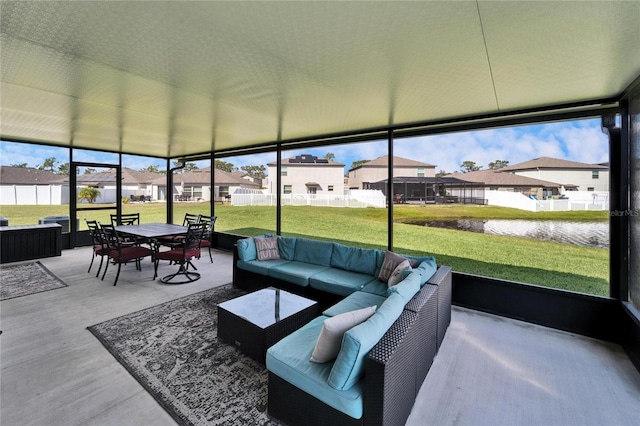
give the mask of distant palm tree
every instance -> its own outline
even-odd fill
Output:
[[[89,187],[88,186],[81,189],[78,193],[78,199],[85,200],[89,203],[94,203],[96,199],[100,196],[100,192],[98,189]]]

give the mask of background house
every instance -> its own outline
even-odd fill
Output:
[[[207,167],[179,174],[173,175],[173,191],[174,199],[180,201],[210,201],[212,197],[211,190],[211,167]],[[260,189],[260,184],[254,182],[237,175],[218,169],[214,169],[214,180],[215,184],[213,194],[215,202],[224,202],[237,188]],[[167,196],[166,179],[163,175],[163,177],[155,180],[153,184],[158,195],[158,200],[166,200]]]
[[[382,181],[388,179],[388,173],[387,169],[389,160],[389,156],[385,155],[372,160],[353,168],[348,171],[348,185],[349,189],[364,189],[368,188],[368,184]],[[436,165],[421,162],[409,159],[393,156],[393,171],[394,177],[435,177],[435,171]]]
[[[501,172],[510,172],[518,175],[552,182],[556,182],[562,185],[562,192],[569,190],[588,191],[605,192],[609,191],[609,167],[606,165],[584,163],[548,157],[541,157],[532,160],[512,165],[498,170]]]
[[[0,204],[5,205],[35,205],[39,204],[52,205],[69,204],[69,189],[68,182],[64,182],[67,177],[50,172],[28,167],[22,167],[0,166]]]
[[[130,198],[134,195],[136,198],[143,197],[147,200],[158,200],[158,195],[154,189],[153,182],[159,179],[167,179],[164,175],[157,173],[145,171],[139,171],[124,167],[120,170],[122,175],[121,188],[123,198]],[[100,191],[100,196],[96,199],[95,203],[112,203],[116,201],[116,169],[107,169],[94,173],[78,175],[76,179],[78,190],[87,186],[95,188]]]
[[[281,176],[282,194],[336,194],[342,196],[344,193],[344,164],[318,157],[313,155],[304,154],[288,158],[282,160]],[[273,194],[277,193],[277,162],[272,162],[267,164],[268,168],[267,187],[269,193]]]
[[[486,191],[496,190],[501,191],[517,192],[527,196],[533,196],[538,199],[544,199],[560,195],[560,191],[563,185],[558,183],[533,178],[505,172],[501,170],[482,170],[464,173],[454,173],[447,176],[449,176],[472,182],[483,183]]]

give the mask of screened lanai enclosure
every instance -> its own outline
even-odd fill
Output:
[[[392,185],[392,201],[397,204],[409,203],[410,204],[448,204],[452,203],[461,204],[473,204],[482,205],[486,204],[486,200],[484,196],[485,186],[483,182],[471,182],[452,177],[394,177]],[[365,184],[365,189],[374,189],[382,191],[386,197],[389,186],[387,180],[383,180],[378,182]]]
[[[126,168],[129,157],[142,156],[154,160],[164,174],[156,185],[172,189],[182,181],[177,177],[189,162],[204,161],[212,168],[220,161],[249,161],[260,154],[277,166],[273,179],[275,203],[257,213],[208,200],[201,205],[206,215],[220,215],[212,242],[217,249],[230,251],[242,234],[222,231],[226,218],[265,218],[266,226],[236,226],[265,233],[302,235],[315,224],[318,238],[360,238],[357,244],[423,253],[427,246],[438,257],[469,266],[471,272],[453,271],[453,304],[622,344],[635,365],[640,368],[640,27],[640,1],[475,1],[250,1],[236,2],[202,1],[3,1],[0,5],[0,135],[1,143],[18,143],[31,157],[52,146],[74,171],[83,164],[98,168],[97,153],[110,156],[103,163]],[[284,205],[283,153],[320,147],[327,153],[372,143],[376,149],[361,149],[351,161],[397,155],[400,150],[428,165],[437,165],[439,153],[457,149],[480,157],[484,152],[465,143],[464,132],[509,128],[514,136],[520,126],[586,119],[597,120],[608,142],[609,166],[609,251],[595,253],[602,261],[602,268],[554,275],[552,281],[593,279],[604,290],[598,295],[547,287],[500,276],[495,271],[508,269],[524,276],[545,277],[546,253],[563,254],[565,247],[541,250],[538,263],[519,266],[501,255],[514,251],[509,244],[497,239],[495,255],[485,260],[467,258],[481,249],[455,240],[439,246],[427,237],[409,245],[411,232],[394,221],[395,200],[423,205],[465,203],[484,208],[484,187],[450,178],[396,177],[390,164],[373,184],[387,196],[387,205],[372,211],[383,217],[383,224],[354,219],[353,208],[344,218],[318,221],[313,209]],[[88,233],[75,227],[79,208],[72,196],[66,212],[72,220],[64,248],[78,247]],[[545,156],[555,135],[546,133],[538,138],[523,138],[531,158]],[[167,195],[164,218],[168,223],[181,222],[184,211]],[[334,224],[348,222],[350,235],[325,236]],[[591,138],[583,137],[571,141],[582,150],[592,149]],[[460,136],[459,144],[437,140],[443,134]],[[225,184],[212,181],[197,184],[212,188]],[[122,194],[118,188],[115,199],[120,214]],[[473,272],[473,266],[489,272],[483,275]],[[76,185],[74,173],[69,176],[70,188]],[[2,158],[3,165],[10,165],[14,158]],[[530,251],[522,250],[524,259],[532,258]],[[318,183],[311,175],[302,182]]]

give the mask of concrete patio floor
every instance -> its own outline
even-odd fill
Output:
[[[61,257],[41,259],[42,263],[70,286],[65,288],[2,301],[0,305],[0,382],[0,422],[3,426],[32,425],[175,425],[174,421],[85,327],[232,281],[231,253],[215,251],[213,265],[206,254],[195,263],[204,278],[194,283],[170,286],[152,280],[153,268],[149,261],[144,261],[142,271],[136,271],[132,264],[123,266],[118,285],[114,287],[115,268],[111,268],[104,282],[86,272],[91,255],[90,247],[64,251]],[[454,308],[451,327],[414,406],[408,425],[567,425],[600,424],[615,425],[640,424],[640,376],[620,346],[461,308]],[[163,264],[159,272],[161,276],[172,272],[176,267]]]

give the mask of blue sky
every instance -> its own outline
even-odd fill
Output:
[[[513,164],[544,156],[559,158],[587,163],[601,163],[609,160],[607,136],[601,132],[599,119],[584,120],[523,126],[402,139],[396,139],[394,147],[394,155],[436,165],[436,171],[443,170],[450,172],[458,171],[463,161],[470,160],[486,169],[489,162],[497,160],[506,160]],[[2,142],[0,146],[0,164],[5,165],[25,163],[31,167],[36,167],[49,157],[54,157],[61,163],[68,162],[67,150],[53,147]],[[323,156],[328,152],[333,152],[336,161],[343,163],[346,171],[353,162],[362,159],[371,160],[386,153],[386,141],[331,146],[283,152],[283,156],[287,157],[304,153]],[[73,154],[76,161],[97,162],[118,162],[118,155],[77,149]],[[149,165],[165,166],[164,160],[123,154],[123,166],[139,170]],[[229,158],[225,159],[236,166],[265,164],[276,160],[274,153]],[[207,162],[200,162],[199,167],[208,166]]]

